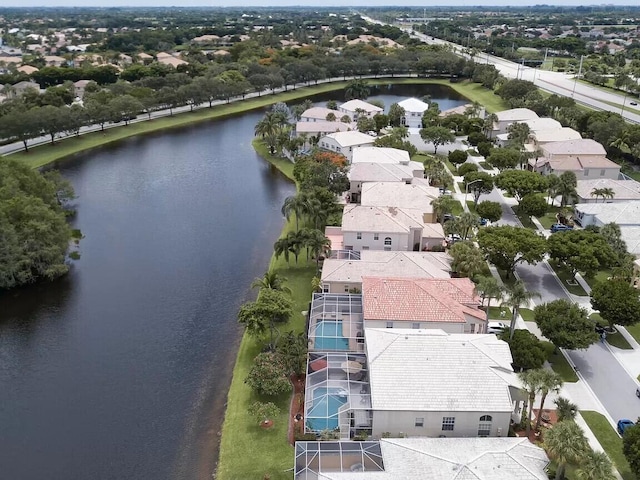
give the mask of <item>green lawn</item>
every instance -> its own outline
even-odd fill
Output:
[[[640,342],[640,323],[637,323],[637,324],[625,327],[627,330],[633,337],[637,342]]]
[[[577,375],[572,367],[566,359],[560,350],[555,347],[551,342],[542,342],[544,348],[547,356],[547,360],[555,372],[560,375],[564,382],[574,383],[579,380]]]
[[[489,320],[501,320],[505,322],[509,322],[511,318],[511,311],[508,307],[492,306],[491,305],[489,313]],[[501,315],[502,312],[504,312],[504,316]]]
[[[628,350],[632,349],[631,345],[621,333],[617,332],[614,334],[607,334],[606,340],[609,344],[618,348]],[[605,327],[609,323],[603,320],[599,313],[592,313],[589,318],[601,325]]]
[[[481,167],[486,170],[492,170],[493,168],[493,167],[489,162],[485,161],[480,161],[482,162],[479,162],[480,167]]]
[[[632,472],[626,459],[623,452],[623,443],[620,437],[604,416],[597,412],[591,411],[581,411],[580,413],[613,463],[624,480],[635,480],[636,478]]]
[[[447,168],[452,174],[453,175],[457,175],[457,167],[450,162],[447,157],[439,157],[442,162],[444,163]],[[463,190],[464,192],[464,187]]]
[[[550,229],[553,224],[557,223],[556,214],[560,209],[560,207],[554,206],[549,206],[549,212],[543,216],[537,218],[540,222],[546,229]]]
[[[496,267],[497,270],[502,281],[505,285],[506,286],[511,286],[515,284],[517,280],[513,274],[511,274],[507,279],[507,272]]]
[[[585,276],[584,278],[588,285],[592,288],[599,282],[605,282],[612,276],[612,272],[609,270],[602,270],[597,272],[595,276],[590,278]]]
[[[535,321],[534,314],[533,310],[526,308],[520,308],[519,312],[524,321],[533,322]]]
[[[479,155],[478,151],[474,148],[470,148],[466,150],[469,155],[474,156],[479,156]]]
[[[514,213],[518,218],[524,227],[530,229],[534,230],[538,230],[536,225],[531,220],[530,216],[524,214],[520,214],[518,210],[518,206],[513,206],[512,209]]]
[[[454,203],[453,208],[451,213],[455,216],[458,216],[464,212],[461,202],[457,200],[455,200]]]
[[[555,261],[549,259],[549,264],[564,287],[572,294],[580,296],[588,296],[587,294],[580,284],[576,282],[574,284],[566,283],[569,281],[573,283],[573,278],[570,272],[563,268],[557,265]]]
[[[11,157],[21,160],[33,168],[37,168],[77,153],[122,140],[136,135],[147,134],[158,130],[183,127],[198,122],[217,119],[255,109],[263,108],[277,102],[290,102],[303,99],[312,95],[343,89],[348,82],[339,81],[325,84],[301,87],[274,95],[266,94],[260,97],[239,101],[176,115],[107,129],[103,132],[96,132],[75,137],[58,140],[55,145],[46,144],[31,148],[29,152],[16,152]],[[370,85],[401,84],[428,84],[445,85],[472,101],[479,101],[490,113],[508,108],[494,92],[470,81],[451,83],[445,79],[391,78],[367,79]]]
[[[293,448],[287,441],[290,395],[283,395],[276,398],[260,398],[243,382],[252,366],[253,359],[261,350],[265,343],[245,334],[242,339],[233,373],[233,377],[227,400],[227,406],[221,439],[217,478],[221,480],[243,480],[251,478],[259,479],[269,475],[272,480],[289,480],[292,475],[285,470],[290,469],[293,461]],[[287,278],[287,285],[291,290],[294,303],[294,315],[288,324],[279,327],[281,334],[291,330],[298,332],[304,331],[305,319],[301,312],[307,310],[311,294],[311,279],[316,272],[315,262],[306,262],[304,251],[300,256],[299,265],[295,265],[294,260],[288,265],[282,257],[277,259],[273,257],[269,267]],[[262,430],[247,413],[248,406],[257,399],[265,401],[274,401],[280,408],[280,414],[274,421],[274,426],[269,430]],[[288,167],[289,162],[283,163],[267,155],[266,159],[272,162],[278,167]],[[294,229],[293,219],[284,226],[282,234]],[[257,143],[258,152],[264,152],[263,144]]]

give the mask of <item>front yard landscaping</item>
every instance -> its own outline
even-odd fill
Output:
[[[559,280],[562,284],[571,294],[579,296],[588,296],[584,289],[580,285],[573,277],[572,274],[563,267],[559,266],[554,260],[550,259],[548,262],[551,267],[554,271]]]
[[[537,218],[546,229],[550,229],[553,224],[557,223],[556,215],[562,208],[555,206],[549,206],[549,211],[543,216]]]
[[[613,463],[624,480],[635,480],[635,476],[631,471],[623,452],[623,441],[604,416],[597,412],[591,411],[582,411],[581,415]]]

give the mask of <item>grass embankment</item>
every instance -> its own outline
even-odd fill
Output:
[[[542,344],[545,351],[547,360],[555,372],[560,375],[564,382],[573,383],[579,380],[577,375],[573,368],[559,349],[555,347],[555,345],[550,342],[544,341]]]
[[[640,343],[640,324],[636,322],[636,324],[628,326],[625,327],[627,331],[631,334],[636,341]]]
[[[11,154],[11,158],[21,160],[34,169],[72,155],[138,135],[147,134],[161,130],[184,127],[198,122],[217,119],[268,106],[277,102],[289,102],[303,99],[309,96],[342,89],[348,84],[344,80],[324,84],[302,87],[276,94],[265,94],[260,97],[243,100],[237,100],[230,103],[178,114],[172,116],[142,121],[125,126],[111,127],[102,132],[93,132],[74,137],[66,137],[57,141],[55,145],[48,143],[33,147],[27,152],[22,151]],[[476,101],[484,105],[489,113],[507,108],[501,99],[490,90],[468,81],[452,83],[445,79],[393,78],[367,79],[370,85],[401,84],[445,85],[472,101]]]
[[[604,416],[594,411],[582,411],[581,414],[590,429],[594,434],[604,450],[612,461],[623,479],[628,480],[635,480],[635,476],[632,472],[623,452],[623,444],[622,440]]]
[[[287,436],[291,395],[283,395],[276,398],[259,398],[244,382],[255,357],[262,349],[264,343],[244,333],[239,349],[227,401],[227,408],[222,433],[217,478],[223,480],[262,479],[267,473],[272,480],[283,480],[291,478],[291,469],[293,458],[293,447],[287,442]],[[274,270],[288,279],[286,283],[292,293],[294,315],[287,325],[278,326],[280,332],[284,333],[290,330],[300,332],[304,331],[305,319],[301,312],[307,310],[311,295],[311,280],[316,270],[315,262],[306,260],[306,256],[303,251],[296,266],[292,257],[289,265],[281,258],[272,257],[269,269]],[[248,406],[256,400],[273,401],[280,409],[280,414],[274,420],[274,426],[267,431],[260,428],[254,418],[247,414]],[[290,162],[270,156],[266,147],[259,142],[254,142],[257,152],[293,180],[293,166]],[[293,217],[283,228],[282,236],[296,228]]]
[[[522,317],[525,322],[534,322],[535,320],[534,314],[533,310],[526,308],[520,308],[519,312],[521,317]]]
[[[521,223],[524,228],[535,230],[537,231],[537,227],[532,221],[530,216],[519,212],[519,208],[517,205],[512,207],[512,210],[516,216],[517,216]]]

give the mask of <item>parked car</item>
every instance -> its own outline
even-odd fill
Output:
[[[560,224],[553,224],[550,229],[551,233],[555,233],[557,232],[573,230],[573,227],[568,225]]]
[[[484,226],[486,226],[488,223],[489,222],[488,219],[484,218],[480,218],[479,221],[479,225]]]
[[[443,223],[448,221],[456,219],[454,218],[456,217],[452,214],[448,213],[443,215]]]
[[[637,102],[633,101],[631,101],[630,104],[632,106],[637,106],[638,104]]]
[[[440,195],[451,195],[452,193],[452,191],[448,189],[441,187],[439,189]]]
[[[508,327],[505,323],[499,322],[488,322],[487,331],[487,333],[492,334],[499,334],[503,332]]]
[[[461,241],[462,239],[460,235],[456,234],[451,234],[446,237],[447,244],[450,246],[457,242]]]
[[[617,428],[619,435],[623,435],[626,429],[635,425],[635,424],[636,423],[631,420],[627,419],[620,419],[617,423]]]

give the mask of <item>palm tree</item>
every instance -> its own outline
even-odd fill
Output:
[[[575,471],[576,477],[580,480],[614,480],[617,478],[613,472],[613,464],[605,452],[596,452],[591,450],[580,459],[580,467]]]
[[[288,242],[289,248],[289,252],[294,254],[296,265],[298,262],[298,258],[300,253],[305,246],[306,240],[307,235],[305,231],[296,231],[294,232],[289,232],[286,238]]]
[[[453,222],[456,228],[457,228],[462,239],[467,239],[470,235],[473,228],[479,225],[479,217],[477,214],[470,212],[464,212],[457,218]]]
[[[288,331],[281,339],[278,346],[278,352],[283,358],[285,363],[293,374],[300,375],[305,372],[308,347],[308,341],[304,332],[299,333],[297,334],[292,331]]]
[[[550,457],[555,460],[558,466],[556,472],[555,480],[560,480],[564,479],[564,473],[567,465],[572,464],[578,464],[589,450],[589,446],[582,430],[575,422],[566,421],[558,423],[551,429],[546,432],[544,442],[544,447]]]
[[[557,397],[554,401],[556,408],[556,414],[559,421],[567,421],[574,420],[576,415],[577,415],[578,409],[577,405],[574,404],[564,397]]]
[[[287,263],[289,263],[290,244],[290,240],[287,235],[277,240],[274,245],[274,253],[277,258],[283,255]]]
[[[555,372],[549,369],[543,369],[540,373],[540,386],[539,391],[541,395],[540,406],[536,422],[535,431],[539,431],[545,401],[547,396],[550,391],[558,392],[563,384],[562,378]]]
[[[496,299],[496,301],[502,300],[504,292],[504,287],[499,283],[495,277],[491,276],[484,277],[483,275],[479,280],[475,287],[475,293],[481,297],[483,306],[486,298],[487,301],[487,306],[486,315],[487,321],[489,320],[491,299]]]
[[[535,298],[541,296],[536,292],[528,291],[524,283],[520,279],[513,284],[508,286],[507,287],[508,299],[502,303],[512,308],[512,317],[510,325],[510,333],[509,340],[513,339],[513,334],[515,329],[515,325],[521,306],[525,305]]]
[[[496,114],[493,113],[485,117],[484,124],[484,132],[487,137],[491,138],[494,125],[494,124],[498,122],[498,118]]]
[[[528,370],[518,373],[518,376],[528,394],[528,401],[526,406],[527,412],[526,435],[529,436],[531,428],[531,419],[535,397],[540,387],[541,382],[540,369],[531,369],[533,370]]]
[[[613,188],[608,187],[606,188],[602,188],[601,190],[601,194],[603,198],[603,202],[607,199],[613,199],[615,195]]]
[[[278,139],[283,129],[284,124],[282,115],[278,112],[271,111],[266,113],[264,117],[257,123],[254,129],[254,134],[261,137],[267,145],[271,154],[275,154],[278,143]]]
[[[560,179],[557,189],[557,194],[561,196],[561,208],[571,203],[577,199],[577,191],[576,193],[577,179],[575,173],[570,171],[566,171],[560,175],[559,179]]]
[[[450,214],[456,206],[457,202],[453,197],[447,195],[443,195],[433,199],[430,203],[433,208],[436,218],[438,222],[442,222],[443,218],[445,214]]]
[[[552,174],[547,176],[548,185],[547,190],[549,199],[549,203],[553,204],[553,200],[558,194],[558,189],[560,182],[559,176]]]
[[[365,99],[369,96],[370,90],[369,83],[365,80],[359,79],[355,79],[350,81],[347,85],[345,89],[345,96],[346,100],[357,99]]]
[[[286,293],[291,293],[290,289],[283,284],[287,282],[287,278],[278,274],[278,273],[272,270],[268,270],[270,271],[265,272],[263,276],[255,279],[254,280],[251,285],[252,288],[269,289],[278,290],[282,291]]]
[[[597,203],[599,197],[603,196],[603,188],[593,188],[590,194],[591,197],[595,197]]]
[[[296,223],[296,231],[299,230],[299,218],[307,213],[309,207],[307,197],[303,194],[297,194],[297,195],[286,197],[283,205],[281,211],[286,218],[288,222],[292,213],[295,215]]]
[[[307,234],[306,243],[307,248],[309,249],[316,260],[316,267],[319,268],[319,262],[320,256],[325,255],[329,252],[331,247],[331,243],[328,237],[326,237],[322,231],[314,229],[310,229]]]

